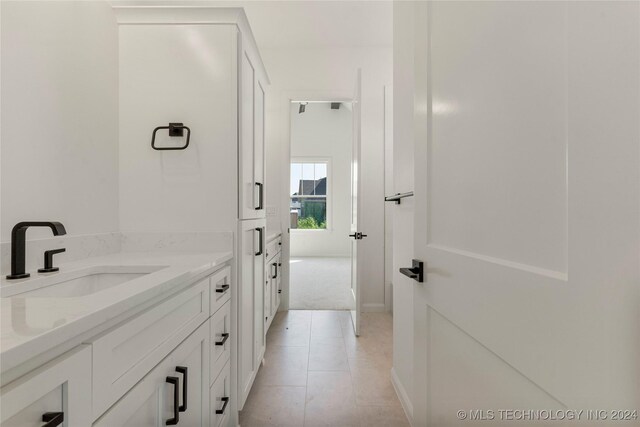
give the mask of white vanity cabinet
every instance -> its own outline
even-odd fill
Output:
[[[209,324],[203,324],[167,356],[102,416],[94,423],[94,427],[111,427],[115,426],[130,427],[156,427],[174,419],[179,421],[180,425],[191,426],[208,426],[209,406],[208,385],[209,371],[208,349],[209,343]]]
[[[210,277],[201,281],[119,326],[91,340],[93,351],[94,386],[93,391],[93,407],[94,417],[99,416],[136,383],[148,373],[150,367],[156,365],[192,331],[209,318],[210,286]]]
[[[265,177],[265,100],[269,79],[243,9],[226,7],[121,5],[114,1],[114,10],[118,24],[119,50],[119,116],[120,196],[121,226],[146,232],[169,226],[178,230],[237,230],[235,238],[235,276],[238,287],[232,291],[229,309],[230,327],[231,337],[224,350],[212,347],[217,372],[226,368],[225,358],[229,355],[229,386],[234,397],[228,405],[230,423],[247,397],[264,354],[264,272],[265,268],[264,241],[266,188]],[[170,123],[177,123],[189,128],[172,134]],[[262,230],[262,252],[256,255],[259,236],[258,228]],[[215,323],[216,328],[226,328],[219,314]],[[221,332],[217,329],[209,339],[219,339]],[[222,309],[226,301],[211,301]]]
[[[58,426],[81,427],[137,427],[171,425],[170,420],[179,420],[179,425],[205,427],[215,418],[215,427],[228,427],[232,422],[236,401],[231,392],[231,339],[230,297],[234,289],[231,266],[227,262],[208,275],[203,271],[184,281],[171,283],[176,288],[159,294],[156,301],[114,319],[112,328],[83,332],[88,338],[79,337],[75,348],[30,371],[0,388],[0,427]],[[227,402],[223,412],[218,413],[223,407],[215,402]]]
[[[252,55],[250,50],[243,50],[239,61],[240,73],[240,94],[241,100],[240,117],[240,150],[241,154],[239,160],[240,175],[239,198],[239,211],[241,220],[248,219],[265,218],[265,134],[264,130],[265,98],[265,78],[255,66],[256,58]]]
[[[238,386],[239,410],[242,408],[252,386],[264,354],[265,346],[264,302],[265,260],[266,248],[265,219],[241,221],[239,226],[238,291]]]
[[[281,235],[279,234],[267,241],[267,250],[266,254],[267,260],[265,266],[265,281],[264,308],[265,334],[270,326],[276,314],[280,304],[281,292],[281,279],[282,261],[281,248],[282,244]]]
[[[10,383],[0,389],[0,426],[5,427],[40,427],[46,424],[52,426],[84,427],[91,425],[91,346],[81,345]]]

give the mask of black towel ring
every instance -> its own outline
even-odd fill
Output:
[[[169,126],[160,126],[155,128],[152,135],[151,147],[155,150],[183,150],[189,146],[191,129],[181,123],[169,123]],[[178,147],[155,147],[155,139],[157,131],[162,129],[167,129],[170,137],[184,137],[184,130],[188,131],[187,132],[185,145]]]

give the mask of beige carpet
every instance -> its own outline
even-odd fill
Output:
[[[345,310],[352,309],[353,301],[351,290],[351,259],[338,257],[302,257],[290,259],[290,309],[335,310]]]

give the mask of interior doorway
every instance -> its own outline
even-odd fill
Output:
[[[338,310],[354,310],[354,299],[351,285],[352,269],[350,227],[351,216],[353,115],[351,102],[309,101],[292,101],[290,106],[291,124],[290,194],[290,284],[289,309]]]

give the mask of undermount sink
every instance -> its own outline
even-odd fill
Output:
[[[27,298],[66,298],[87,296],[131,281],[165,268],[165,266],[97,266],[71,272],[62,272],[50,276],[4,286],[0,291],[0,297],[7,297],[16,295]]]

